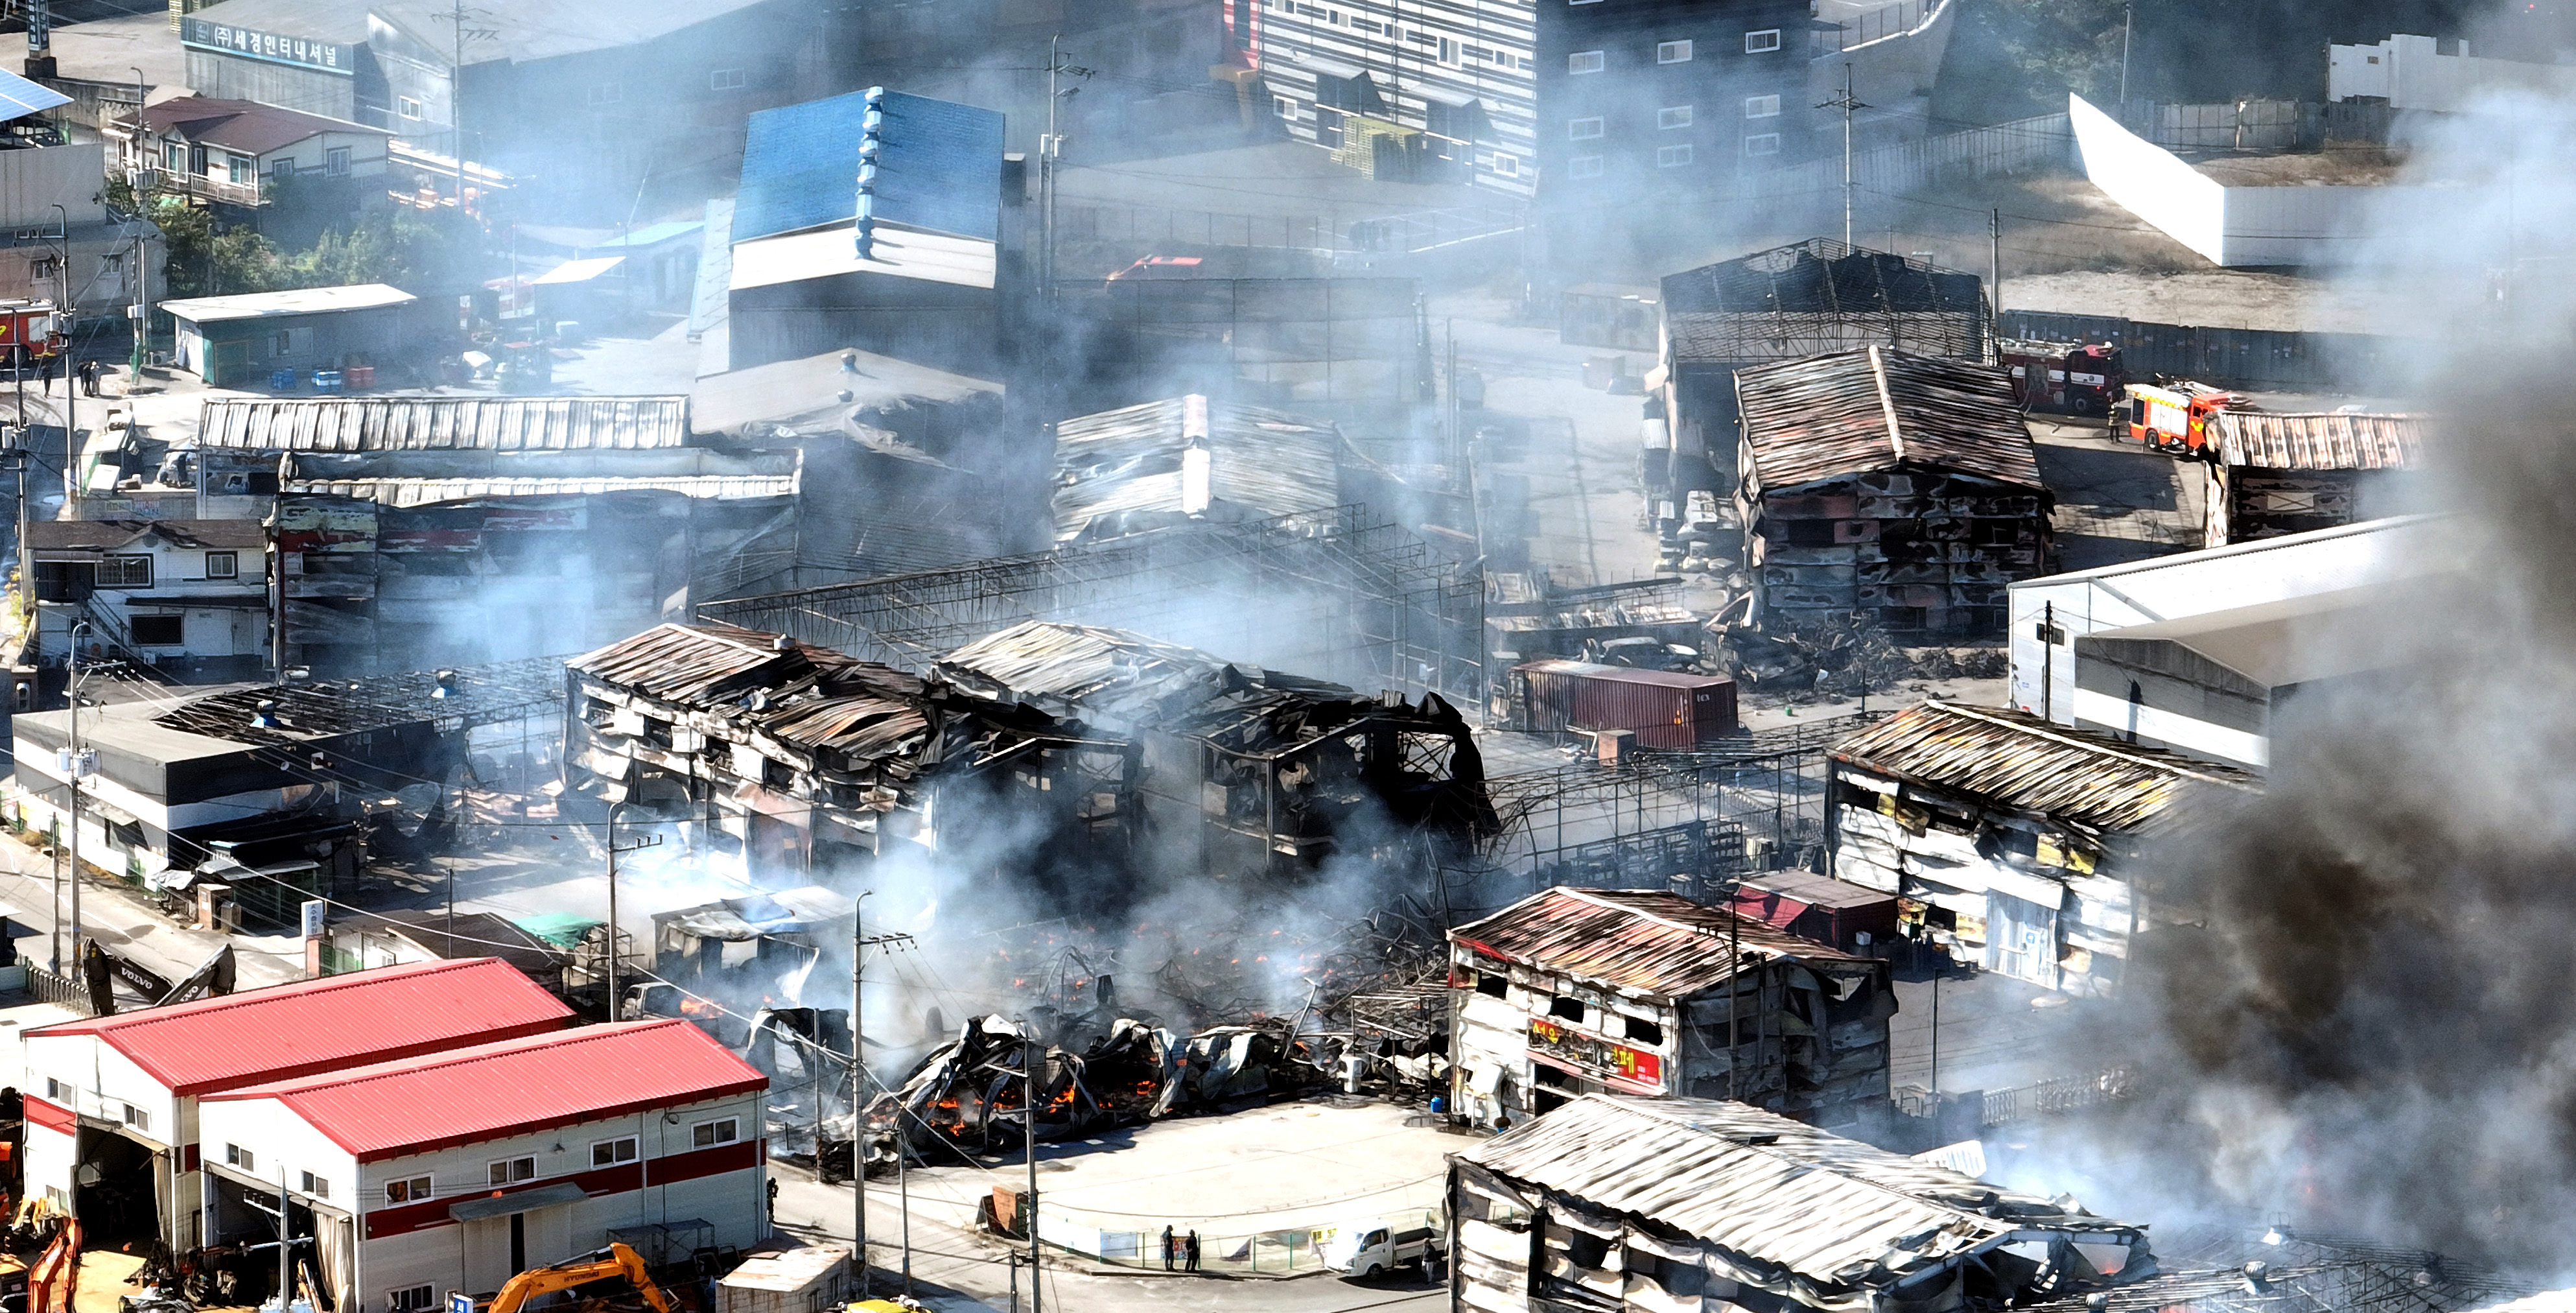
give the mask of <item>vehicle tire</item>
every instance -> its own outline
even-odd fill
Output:
[[[1378,1275],[1380,1269],[1376,1264],[1370,1263],[1354,1273],[1357,1278],[1364,1280],[1371,1279]]]

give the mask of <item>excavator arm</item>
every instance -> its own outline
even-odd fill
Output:
[[[630,1282],[655,1313],[678,1313],[671,1298],[653,1279],[643,1260],[630,1246],[615,1241],[607,1247],[575,1259],[518,1273],[503,1286],[491,1303],[486,1313],[518,1313],[527,1301],[547,1294],[622,1275]]]

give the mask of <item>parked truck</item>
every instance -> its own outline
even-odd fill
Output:
[[[2021,339],[2001,339],[1996,343],[1999,356],[2008,369],[2017,398],[2027,410],[2090,417],[2108,417],[2125,381],[2118,347],[2108,343],[2092,344]]]
[[[2123,420],[2128,438],[2145,446],[2182,455],[2205,456],[2209,416],[2220,411],[2255,409],[2250,399],[2241,394],[2184,379],[2162,384],[2128,384]]]
[[[1365,1278],[1404,1267],[1416,1267],[1428,1274],[1436,1270],[1443,1256],[1445,1237],[1437,1227],[1427,1224],[1400,1228],[1382,1217],[1352,1221],[1324,1231],[1314,1242],[1326,1269]]]

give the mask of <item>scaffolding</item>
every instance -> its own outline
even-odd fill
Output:
[[[1481,706],[1484,694],[1482,569],[1438,557],[1422,540],[1355,504],[1252,521],[1196,523],[1057,551],[1004,557],[876,579],[708,602],[696,607],[697,618],[778,633],[896,667],[917,670],[958,647],[1015,624],[1033,620],[1118,627],[1241,662],[1346,684],[1365,692],[1438,693],[1463,706]]]

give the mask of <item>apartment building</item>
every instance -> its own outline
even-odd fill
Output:
[[[1574,198],[1623,182],[1715,190],[1740,172],[1774,167],[1801,153],[1812,20],[1804,0],[1263,0],[1237,30],[1289,133],[1374,176],[1475,185],[1521,196],[1549,193]]]

